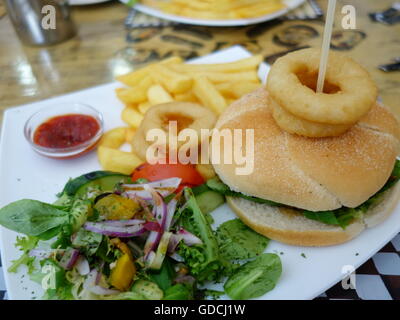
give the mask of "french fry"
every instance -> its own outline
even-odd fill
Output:
[[[262,55],[255,55],[248,58],[242,59],[234,62],[217,64],[182,64],[169,66],[169,68],[175,70],[188,73],[193,72],[217,72],[230,73],[255,70],[263,60]]]
[[[143,93],[139,91],[132,88],[117,88],[116,87],[115,92],[119,100],[121,100],[123,103],[128,104],[144,101],[146,99],[146,95]]]
[[[200,10],[208,10],[212,9],[212,8],[211,4],[206,2],[200,1],[196,1],[178,0],[174,0],[174,3],[178,5],[185,6],[187,6],[193,9]]]
[[[145,76],[147,77],[143,78],[137,86],[129,88],[117,88],[116,91],[117,96],[120,100],[126,104],[134,104],[146,101],[147,97],[146,93],[148,89],[153,83],[153,82],[150,76]]]
[[[172,14],[200,19],[217,19],[221,20],[225,19],[244,18],[253,18],[257,17],[280,10],[286,7],[286,6],[282,0],[221,0],[217,1],[201,0],[190,0],[192,1],[182,0],[159,1],[151,0],[140,0],[145,4],[151,7],[155,7]]]
[[[281,3],[277,2],[275,3],[271,3],[270,5],[266,6],[266,5],[262,3],[251,5],[236,9],[235,12],[240,18],[248,18],[254,16],[254,12],[257,12],[258,15],[264,15],[272,13],[280,10],[286,7]]]
[[[125,142],[125,138],[127,129],[126,127],[118,127],[104,133],[99,143],[99,146],[102,146],[117,149]]]
[[[192,91],[187,91],[187,92],[179,94],[176,94],[173,96],[174,100],[178,101],[189,102],[198,103],[199,101]]]
[[[144,78],[150,74],[151,74],[151,70],[153,65],[148,65],[136,71],[131,72],[124,75],[118,76],[116,79],[121,82],[128,86],[135,86],[139,84]],[[179,64],[183,62],[182,58],[174,56],[166,59],[160,62],[159,63],[159,64],[166,65],[170,65]]]
[[[164,103],[172,102],[174,100],[173,99],[169,93],[160,85],[159,84],[155,84],[150,87],[147,92],[147,97],[150,104],[153,105]]]
[[[208,78],[211,82],[215,83],[228,82],[236,82],[234,81],[243,82],[256,82],[256,83],[260,81],[257,73],[254,69],[253,71],[246,71],[234,73],[212,72],[206,72],[200,71],[192,72],[194,78],[195,77],[204,76]]]
[[[181,58],[172,57],[157,63],[149,65],[143,68],[117,78],[129,87],[115,89],[117,96],[126,105],[121,114],[122,120],[127,123],[128,127],[115,128],[104,134],[99,144],[98,157],[103,169],[121,172],[128,174],[143,162],[137,155],[119,150],[124,143],[132,143],[137,130],[142,122],[144,115],[153,105],[175,101],[181,101],[199,103],[219,114],[230,104],[237,99],[261,86],[257,73],[259,64],[264,59],[260,55],[228,63],[199,65],[191,64],[184,64]],[[171,0],[171,4],[179,1],[180,11],[197,5],[223,8],[235,2],[237,9],[242,9],[261,0],[221,0],[217,3],[212,0],[195,0],[188,5],[187,1],[181,0]],[[204,165],[200,164],[195,167],[206,180],[213,177],[215,173],[211,165]],[[228,14],[221,9],[223,13]]]
[[[232,92],[235,98],[239,98],[246,94],[247,94],[261,87],[262,83],[244,82],[242,83],[232,83]]]
[[[126,107],[125,107],[122,112],[121,115],[121,119],[130,126],[135,128],[139,127],[140,124],[143,118],[143,115],[139,112],[132,108]]]
[[[213,84],[204,76],[199,77],[195,77],[195,80],[193,88],[193,92],[202,103],[205,106],[209,108],[218,114],[222,113],[222,111],[228,106],[223,96],[219,92]]]
[[[136,71],[123,75],[117,77],[116,79],[124,84],[128,86],[133,86],[131,87],[138,85],[149,73],[149,68],[143,68]]]
[[[138,106],[138,108],[139,112],[143,114],[143,116],[152,105],[150,102],[146,101],[147,102],[140,103]]]
[[[216,176],[216,174],[211,164],[197,164],[196,166],[196,170],[198,171],[205,181],[211,179]]]
[[[224,15],[224,14],[216,12],[206,11],[202,11],[186,7],[181,10],[181,15],[184,16],[196,18],[200,19],[211,20],[216,20],[223,19]]]
[[[215,86],[220,93],[226,98],[236,98],[235,91],[234,93],[233,87],[233,83],[231,82],[225,82],[221,83],[215,84]]]
[[[262,84],[259,82],[260,83],[252,82],[225,82],[216,84],[214,85],[217,89],[225,98],[230,99],[237,99],[248,93],[249,93],[259,88]]]
[[[153,81],[159,83],[164,87],[171,93],[183,93],[187,91],[191,88],[193,80],[189,76],[175,72],[162,65],[155,65],[153,69],[152,76]]]
[[[103,169],[118,172],[125,174],[131,174],[136,167],[137,167],[144,162],[134,154],[129,152],[125,152],[120,150],[103,146],[99,146],[97,150],[98,159]]]
[[[134,128],[126,128],[125,137],[125,142],[127,143],[131,143],[134,136],[136,132],[136,129]]]

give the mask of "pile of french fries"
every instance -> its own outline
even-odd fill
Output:
[[[125,105],[121,115],[122,120],[126,123],[127,127],[116,128],[105,133],[99,144],[98,153],[99,162],[105,170],[116,171],[129,174],[144,161],[131,152],[120,151],[120,147],[125,143],[131,143],[134,135],[148,109],[154,105],[176,101],[180,101],[197,103],[212,110],[216,114],[222,113],[227,106],[240,97],[261,87],[261,82],[258,76],[258,68],[263,59],[260,54],[234,62],[217,64],[186,64],[180,57],[172,57],[153,64],[148,65],[140,69],[118,77],[117,80],[123,83],[126,87],[116,88],[116,95]]]
[[[158,8],[168,13],[180,16],[201,19],[215,20],[236,19],[253,18],[269,14],[285,8],[285,6],[282,0],[210,0],[171,0],[167,1],[149,0],[141,0],[142,3],[149,6]]]

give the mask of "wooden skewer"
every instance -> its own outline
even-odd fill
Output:
[[[336,4],[336,0],[329,0],[327,13],[325,25],[322,45],[320,61],[316,93],[322,93],[323,91],[327,66],[329,54],[330,44],[332,33],[334,17],[335,10]]]

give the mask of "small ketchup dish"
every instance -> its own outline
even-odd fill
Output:
[[[33,114],[27,121],[24,127],[24,133],[25,137],[34,150],[40,154],[47,157],[61,159],[75,158],[88,152],[96,146],[100,139],[103,133],[103,117],[99,112],[90,106],[79,103],[64,103],[57,105],[53,105],[42,109]]]

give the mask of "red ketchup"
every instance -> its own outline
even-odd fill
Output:
[[[50,148],[67,148],[77,146],[90,140],[95,136],[100,129],[100,126],[97,120],[92,116],[80,114],[66,114],[59,116],[53,117],[44,122],[35,130],[33,138],[34,143],[40,146]],[[91,150],[94,146],[92,145],[87,148]],[[81,154],[88,151],[90,150],[83,150]]]

